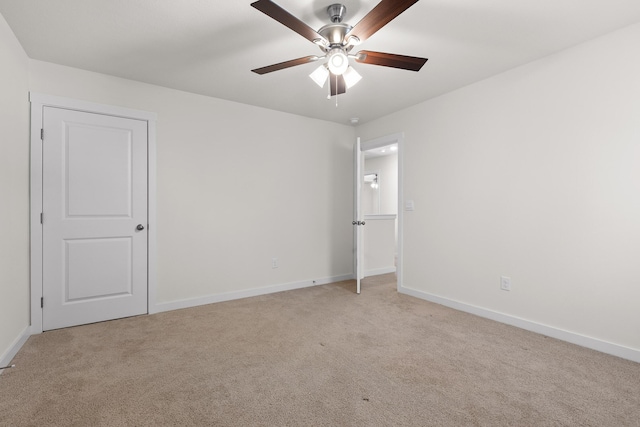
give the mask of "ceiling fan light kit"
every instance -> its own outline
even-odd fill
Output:
[[[328,77],[330,73],[325,64],[321,64],[314,72],[312,72],[309,76],[316,84],[322,88],[326,82]]]
[[[343,74],[343,79],[344,77],[346,87],[349,88],[353,87],[353,86],[361,80],[362,76],[351,66],[349,66]]]
[[[328,67],[331,73],[335,75],[342,75],[347,69],[349,67],[348,58],[346,54],[342,48],[332,48],[330,52],[327,55],[328,62]]]
[[[332,4],[326,9],[331,23],[316,31],[294,16],[270,0],[258,0],[250,5],[296,32],[318,46],[324,52],[323,56],[308,56],[252,70],[258,74],[264,74],[295,66],[326,59],[326,63],[315,69],[309,76],[319,87],[324,87],[325,82],[329,79],[329,98],[346,92],[347,88],[353,87],[362,77],[349,63],[349,57],[359,63],[389,67],[415,71],[419,71],[428,59],[371,51],[361,51],[355,54],[348,53],[354,48],[419,0],[383,0],[353,27],[342,22],[347,8],[341,4]]]

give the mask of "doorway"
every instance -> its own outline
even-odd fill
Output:
[[[47,330],[148,313],[155,294],[155,114],[31,93],[31,269],[32,334]]]
[[[367,225],[363,229],[363,237],[359,243],[363,249],[359,251],[359,260],[363,268],[363,276],[368,277],[392,273],[396,274],[398,290],[402,282],[402,226],[403,222],[402,201],[402,162],[404,139],[402,132],[363,142],[361,146],[362,155],[360,184],[361,188],[360,194],[363,219]]]

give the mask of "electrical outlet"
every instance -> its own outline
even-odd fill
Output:
[[[500,281],[500,287],[502,290],[509,291],[511,290],[511,277],[501,276]]]
[[[276,258],[272,258],[272,267],[273,269],[278,268],[278,259]]]

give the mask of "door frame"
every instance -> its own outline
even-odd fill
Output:
[[[51,107],[139,120],[147,121],[147,192],[148,214],[147,287],[147,313],[151,314],[156,312],[157,260],[156,237],[156,128],[157,114],[155,113],[115,106],[94,103],[68,98],[30,92],[29,97],[31,105],[30,144],[30,278],[31,334],[43,333],[43,312],[41,306],[41,300],[43,293],[43,233],[41,220],[43,193],[43,161],[41,131],[43,127],[43,119],[44,107]]]
[[[398,149],[397,153],[398,169],[398,196],[397,219],[398,223],[397,248],[397,264],[396,268],[397,286],[398,293],[403,286],[403,226],[404,216],[403,171],[404,141],[404,133],[400,132],[361,142],[361,151],[365,151],[397,143]]]

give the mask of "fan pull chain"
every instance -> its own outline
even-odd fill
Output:
[[[338,75],[335,76],[336,82],[336,93],[335,98],[336,104],[336,108],[338,108]]]

